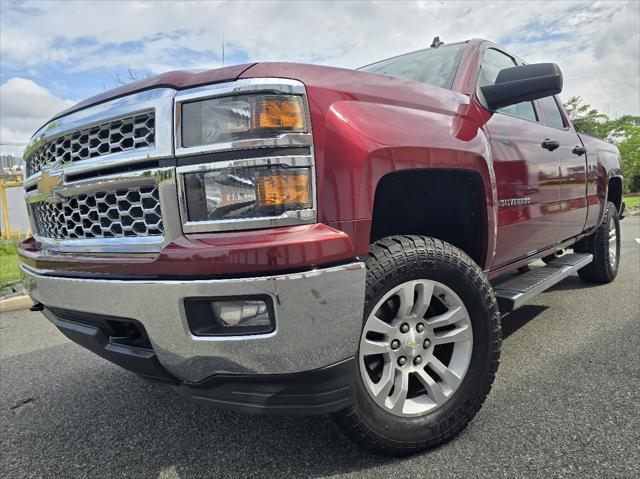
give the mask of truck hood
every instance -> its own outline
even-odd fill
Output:
[[[266,62],[255,64],[241,74],[239,78],[265,78],[269,77],[294,79],[303,82],[315,105],[321,102],[352,101],[368,102],[420,109],[456,115],[461,107],[469,104],[469,97],[459,92],[424,83],[373,73],[349,69],[309,64]],[[331,104],[324,104],[324,110],[328,109]]]
[[[310,93],[318,89],[334,93],[333,99],[369,101],[399,105],[420,106],[430,110],[455,112],[460,103],[467,103],[469,98],[457,92],[426,84],[382,75],[349,69],[315,65],[294,63],[265,62],[242,64],[206,71],[188,70],[178,70],[165,73],[130,83],[102,93],[80,102],[54,116],[52,120],[82,109],[120,97],[145,90],[164,87],[178,90],[211,84],[232,81],[243,78],[261,78],[269,77],[294,79],[303,82]]]
[[[129,83],[86,99],[55,115],[52,120],[91,106],[144,90],[163,87],[176,89],[176,90],[209,84],[235,80],[245,71],[255,64],[253,63],[236,65],[212,70],[180,70],[172,71]]]

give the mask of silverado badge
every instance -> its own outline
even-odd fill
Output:
[[[512,198],[499,200],[499,206],[502,207],[519,206],[523,205],[527,205],[531,203],[531,198],[529,197],[525,197],[523,198]]]

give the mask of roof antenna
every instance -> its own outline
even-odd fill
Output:
[[[439,36],[435,36],[433,40],[431,45],[429,46],[432,48],[437,48],[444,45],[444,42],[440,41],[440,40]]]

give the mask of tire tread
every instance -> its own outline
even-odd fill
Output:
[[[421,441],[398,441],[383,437],[370,429],[359,416],[354,406],[346,410],[335,414],[334,418],[348,438],[368,450],[383,455],[402,456],[441,445],[458,435],[474,417],[481,408],[492,386],[499,365],[501,344],[501,325],[499,312],[493,289],[482,271],[468,255],[446,242],[429,237],[414,235],[401,235],[383,238],[371,245],[368,255],[365,259],[367,270],[365,308],[383,285],[382,278],[388,275],[390,270],[399,275],[418,265],[431,264],[435,262],[446,262],[453,266],[473,282],[481,293],[488,308],[492,324],[492,338],[489,369],[484,378],[480,394],[462,404],[455,413],[448,417],[446,423],[433,426]]]
[[[608,202],[604,217],[602,222],[596,231],[591,235],[575,244],[573,250],[578,253],[587,253],[593,255],[593,261],[588,265],[578,270],[578,274],[583,281],[591,283],[607,283],[614,280],[618,270],[612,271],[609,261],[608,252],[609,222],[612,215],[617,216],[617,210],[615,206],[612,202]]]

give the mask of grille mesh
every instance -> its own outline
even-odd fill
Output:
[[[146,186],[142,187],[90,194],[83,194],[54,203],[42,202],[31,205],[37,236],[58,240],[73,239],[108,238],[154,236],[162,236],[164,232],[160,209],[158,190],[156,186]]]
[[[28,177],[55,163],[62,166],[69,163],[105,155],[154,145],[155,139],[155,116],[153,110],[135,115],[121,118],[83,129],[61,136],[49,141],[38,148],[26,161],[26,169]]]

